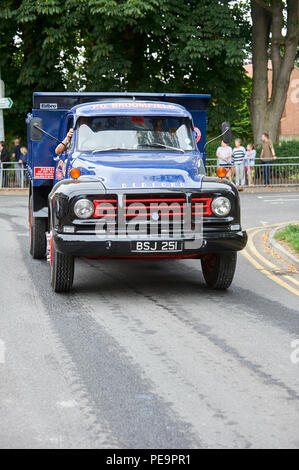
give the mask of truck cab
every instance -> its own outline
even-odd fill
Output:
[[[238,252],[246,246],[247,236],[241,227],[239,194],[235,186],[224,178],[209,178],[205,176],[206,111],[210,96],[206,95],[79,93],[35,93],[33,99],[33,112],[27,116],[30,184],[29,206],[30,250],[33,258],[43,258],[48,253],[51,269],[51,284],[55,292],[68,292],[73,285],[75,261],[77,257],[136,259],[200,259],[204,277],[208,286],[218,289],[227,289],[233,280]],[[65,137],[70,129],[74,129],[72,139],[62,147],[63,151],[57,155],[54,149]],[[228,127],[223,134],[229,134]]]

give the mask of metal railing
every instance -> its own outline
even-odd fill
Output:
[[[27,176],[26,169],[20,164],[11,162],[5,163],[7,162],[0,162],[0,189],[25,189],[29,187],[29,181]]]
[[[294,186],[299,185],[299,157],[292,157],[288,158],[281,158],[271,162],[262,163],[259,159],[252,170],[252,179],[251,183],[257,186],[265,186],[269,185],[274,186]],[[206,176],[216,176],[217,165],[214,159],[212,165],[207,162],[206,171]],[[245,167],[245,186],[249,185],[247,170]],[[232,178],[235,182],[234,168],[232,166]],[[283,163],[283,161],[287,160],[287,163]]]
[[[259,159],[252,172],[253,175],[252,182],[255,186],[263,186],[267,185],[280,186],[294,186],[299,185],[299,157],[291,157],[287,159],[289,163],[281,163],[282,159],[278,159],[273,162],[262,164]],[[27,175],[26,170],[22,165],[11,162],[7,163],[0,163],[0,189],[25,189],[29,187],[29,181]],[[206,173],[207,176],[216,176],[217,165],[214,159],[212,165],[207,160]],[[245,185],[248,186],[248,179],[247,172],[245,169]],[[235,176],[233,175],[233,181],[235,181]]]

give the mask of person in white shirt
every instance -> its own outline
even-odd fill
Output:
[[[246,152],[244,147],[242,146],[241,145],[241,138],[240,140],[239,138],[235,140],[235,147],[233,150],[233,160],[235,168],[236,180],[236,186],[240,188],[240,183],[243,187],[245,184],[245,164],[244,166],[245,160],[244,161]]]
[[[216,153],[217,159],[217,168],[222,167],[226,168],[227,172],[226,176],[231,182],[232,178],[232,148],[227,144],[223,141],[222,140],[220,148],[219,146]]]

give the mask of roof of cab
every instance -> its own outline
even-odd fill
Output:
[[[154,101],[128,100],[114,100],[110,101],[106,101],[86,103],[75,106],[69,112],[74,114],[76,121],[79,116],[89,117],[101,115],[101,116],[122,115],[127,116],[125,115],[161,116],[186,117],[192,119],[191,114],[182,106],[174,103]]]

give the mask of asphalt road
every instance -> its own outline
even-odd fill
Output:
[[[213,292],[205,287],[199,261],[142,261],[136,262],[79,260],[76,265],[74,291],[67,295],[53,295],[49,283],[49,265],[44,261],[31,260],[28,250],[27,199],[21,196],[0,196],[0,424],[0,448],[7,448],[232,448],[299,448],[299,363],[291,362],[292,342],[299,339],[299,297],[271,279],[240,253],[234,284],[228,292]],[[242,194],[243,227],[247,228],[299,219],[299,192],[287,193]]]

